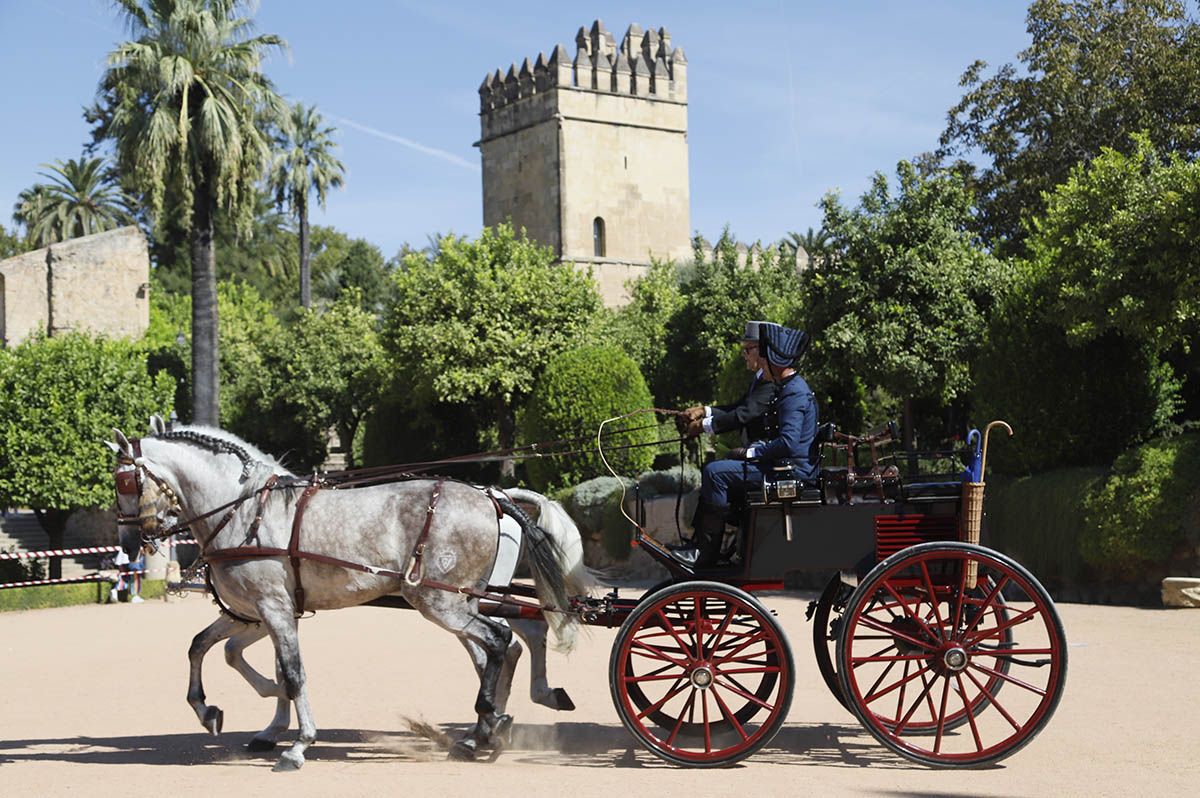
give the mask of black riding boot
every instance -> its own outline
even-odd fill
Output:
[[[694,568],[706,568],[717,564],[724,536],[726,514],[723,509],[701,503],[697,509],[691,546],[673,552],[673,556],[678,560]]]

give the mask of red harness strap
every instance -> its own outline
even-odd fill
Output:
[[[297,503],[292,528],[292,532],[287,552],[290,559],[296,584],[295,589],[295,599],[297,615],[303,615],[305,606],[305,594],[301,579],[301,559],[308,556],[301,551],[301,531],[303,514],[311,497],[320,489],[319,485],[314,483],[305,488]]]
[[[425,547],[432,524],[433,519],[445,479],[438,479],[433,488],[424,525],[416,544],[404,577],[405,582],[411,586],[416,586],[422,583],[422,559]]]

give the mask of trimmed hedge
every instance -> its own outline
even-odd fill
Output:
[[[50,608],[99,603],[105,603],[113,584],[106,581],[48,585],[0,590],[0,612]],[[165,592],[165,583],[161,580],[142,580],[141,596],[146,600],[161,598]]]
[[[1082,552],[1084,559],[1102,573],[1119,578],[1136,576],[1147,568],[1170,566],[1173,559],[1180,558],[1185,565],[1195,557],[1195,547],[1200,541],[1200,442],[1200,433],[1191,433],[1167,439],[1156,439],[1127,451],[1118,457],[1107,480],[1085,503],[1088,524],[1096,531],[1083,539]]]
[[[634,410],[652,407],[653,400],[636,363],[614,346],[585,346],[560,353],[551,360],[542,376],[524,413],[521,426],[523,440],[528,442],[566,439],[595,434],[602,421]],[[526,460],[527,475],[538,491],[574,484],[607,472],[592,443],[579,446],[586,452],[573,456]],[[650,443],[657,440],[657,429],[651,425],[655,416],[644,414],[615,422],[605,427],[605,433],[642,427],[636,431],[606,437],[606,446]],[[651,467],[657,447],[645,447],[604,452],[610,464],[620,474],[636,474]]]
[[[1106,470],[1098,468],[1070,468],[1018,479],[989,478],[985,500],[986,522],[984,544],[1011,556],[1027,567],[1041,581],[1049,586],[1078,585],[1088,580],[1088,568],[1080,553],[1082,543],[1093,532],[1085,517],[1084,504],[1087,498],[1104,480]]]

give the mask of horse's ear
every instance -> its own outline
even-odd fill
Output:
[[[133,457],[133,453],[132,446],[127,437],[119,430],[114,428],[113,430],[115,443],[119,446],[119,453],[123,454],[131,458]]]
[[[166,423],[160,415],[155,414],[150,417],[150,431],[152,435],[160,435],[165,434],[167,430]]]
[[[106,440],[104,443],[107,446],[112,450],[114,454],[120,454],[121,452],[120,447],[115,442]]]

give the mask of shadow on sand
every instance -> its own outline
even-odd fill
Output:
[[[143,736],[79,737],[0,741],[0,764],[39,761],[111,765],[131,764],[172,766],[185,765],[252,766],[273,764],[286,742],[273,752],[251,753],[244,748],[250,734],[244,740],[231,733],[215,738],[199,732]],[[515,725],[510,746],[499,756],[524,763],[574,767],[608,767],[627,768],[672,767],[643,750],[620,724],[570,723]],[[924,769],[885,750],[857,726],[849,724],[787,724],[771,743],[745,762],[794,765],[904,769]],[[441,761],[445,758],[447,741],[465,733],[467,725],[448,724],[414,731],[319,729],[317,743],[305,753],[311,761],[386,763]]]

